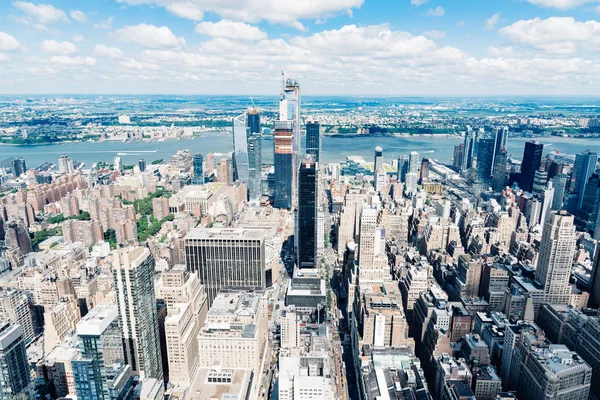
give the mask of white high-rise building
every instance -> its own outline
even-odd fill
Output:
[[[576,237],[575,232],[574,217],[565,211],[553,211],[550,215],[545,224],[540,245],[539,257],[534,281],[543,286],[545,294],[545,303],[556,304],[569,304],[571,289],[569,283],[574,254],[576,249]]]
[[[65,155],[61,155],[58,161],[58,169],[60,173],[73,173],[74,171],[74,166],[72,161],[69,156]]]
[[[116,170],[120,171],[122,168],[122,162],[121,157],[114,157],[113,163],[113,167],[115,171]]]

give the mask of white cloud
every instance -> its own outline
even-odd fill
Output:
[[[43,52],[51,54],[60,55],[67,55],[75,53],[79,50],[73,43],[66,41],[60,42],[53,40],[44,40],[40,47]]]
[[[430,1],[431,0],[411,0],[411,5],[418,6],[420,6]]]
[[[223,38],[235,40],[263,40],[267,38],[266,32],[262,31],[258,27],[243,23],[244,22],[235,22],[226,20],[222,20],[216,23],[210,22],[202,22],[195,26],[195,30],[196,32],[213,37]]]
[[[141,45],[143,47],[156,49],[165,48],[179,48],[185,46],[185,39],[182,37],[176,37],[170,29],[166,26],[159,27],[152,25],[143,23],[135,26],[126,26],[123,28],[116,31],[115,32],[116,37],[122,41]]]
[[[430,9],[427,11],[427,15],[436,17],[440,17],[445,15],[445,9],[440,6],[439,6],[434,9]]]
[[[8,61],[11,59],[8,56],[2,53],[0,53],[0,61]]]
[[[148,71],[156,71],[162,68],[156,64],[152,63],[145,62],[141,62],[132,58],[121,62],[120,65],[121,67],[129,70]]]
[[[485,28],[487,30],[494,30],[499,21],[500,21],[501,14],[500,12],[493,15],[487,20],[486,19]]]
[[[86,39],[85,38],[83,35],[77,34],[72,37],[72,39],[73,41],[78,42],[82,42]]]
[[[93,27],[97,29],[108,30],[112,29],[112,24],[114,20],[114,18],[112,15],[105,20],[100,21],[99,23],[95,23]]]
[[[443,31],[439,30],[428,30],[430,31],[426,31],[422,34],[425,36],[432,39],[441,39],[445,37],[446,35],[447,34]]]
[[[22,49],[22,47],[18,40],[16,38],[9,34],[4,32],[0,32],[0,50],[5,51],[15,51],[21,49]]]
[[[36,5],[30,2],[22,1],[17,1],[13,2],[14,7],[15,7],[31,17],[34,18],[42,24],[53,23],[61,21],[68,21],[68,17],[64,11],[55,7],[51,5],[45,4],[40,4]]]
[[[110,47],[103,44],[99,44],[95,46],[93,54],[97,57],[102,57],[114,59],[121,59],[125,58],[125,54],[117,47]]]
[[[583,46],[595,51],[600,51],[600,22],[592,20],[585,22],[580,22],[571,17],[553,17],[543,20],[538,17],[530,20],[521,20],[502,28],[499,32],[503,35],[507,36],[512,42],[527,45],[537,49],[556,54],[574,54],[577,50],[578,46]]]
[[[96,65],[96,59],[92,57],[73,57],[62,55],[58,55],[60,56],[55,56],[51,57],[49,61],[52,63],[65,66],[92,66]]]
[[[463,28],[465,26],[465,22],[463,21],[459,21],[456,26],[458,28]]]
[[[316,19],[330,16],[356,8],[360,8],[365,0],[325,0],[319,1],[311,0],[277,1],[271,0],[267,1],[263,0],[116,0],[120,2],[132,5],[153,4],[164,7],[172,13],[181,17],[196,20],[202,19],[203,15],[208,12],[215,14],[224,19],[254,23],[264,20],[273,23],[280,23],[289,25],[299,29],[304,27],[298,23],[300,19]]]
[[[506,57],[511,56],[511,57],[516,55],[516,53],[512,46],[499,47],[493,46],[489,46],[488,49],[488,53],[493,56],[496,57]]]
[[[52,68],[46,67],[30,67],[26,69],[26,71],[29,75],[36,76],[47,76],[54,75],[58,73],[58,70]]]
[[[577,7],[597,1],[598,0],[526,0],[530,3],[534,5],[549,8],[554,8],[562,10],[566,10]]]
[[[81,23],[86,23],[88,20],[86,14],[79,10],[71,10],[69,14],[71,18]]]

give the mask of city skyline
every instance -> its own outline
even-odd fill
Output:
[[[70,0],[49,0],[40,2],[14,1],[0,5],[3,21],[0,33],[0,59],[2,63],[3,94],[62,93],[167,94],[242,94],[248,92],[261,95],[277,93],[281,71],[302,81],[305,95],[440,95],[444,96],[565,95],[593,95],[598,92],[600,64],[597,58],[600,6],[595,0],[538,0],[495,2],[442,2],[438,0],[409,0],[378,2],[371,0],[339,0],[335,2],[299,2],[293,7],[283,7],[281,2],[244,1],[218,2],[203,0],[124,0],[104,2],[100,5],[81,4]]]

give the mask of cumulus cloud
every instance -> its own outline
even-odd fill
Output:
[[[499,47],[493,46],[489,46],[488,49],[488,53],[493,56],[496,57],[501,57],[514,56],[517,54],[516,53],[512,46]]]
[[[125,69],[143,71],[156,71],[161,69],[160,66],[153,63],[143,62],[131,58],[127,60],[120,63],[120,66]]]
[[[0,50],[3,51],[14,51],[22,49],[22,47],[18,40],[16,38],[9,34],[4,32],[0,32]]]
[[[441,39],[445,37],[446,35],[447,34],[443,31],[439,30],[428,30],[430,31],[426,31],[422,34],[425,36],[432,39]]]
[[[69,14],[71,18],[81,23],[86,23],[88,20],[86,14],[79,10],[71,10]]]
[[[556,54],[574,54],[577,50],[578,46],[583,46],[596,51],[600,50],[600,22],[592,20],[584,22],[580,22],[571,17],[553,17],[546,19],[542,19],[538,17],[530,20],[521,20],[500,29],[500,33],[510,39],[512,42],[530,46],[537,49]]]
[[[111,16],[106,19],[94,24],[94,28],[99,29],[105,30],[109,30],[112,29],[112,24],[114,20],[114,18],[115,17]]]
[[[72,39],[73,41],[78,42],[82,42],[86,39],[85,38],[84,36],[80,34],[77,34],[72,37]]]
[[[50,62],[58,65],[69,66],[92,66],[96,65],[96,59],[92,57],[74,57],[62,55],[57,56],[50,57]]]
[[[158,27],[154,25],[143,23],[135,26],[126,26],[123,28],[115,31],[115,35],[119,40],[140,45],[144,47],[157,49],[164,48],[179,48],[185,46],[185,39],[182,37],[176,37],[170,29],[166,26]]]
[[[195,30],[196,32],[210,36],[235,40],[262,40],[267,38],[267,34],[257,27],[241,22],[235,22],[226,20],[222,20],[216,23],[210,22],[202,22],[195,26]]]
[[[590,3],[598,1],[596,0],[526,0],[530,3],[534,5],[549,8],[554,8],[562,10],[567,10],[572,8],[581,6]]]
[[[43,52],[51,54],[60,55],[67,55],[75,53],[79,50],[73,43],[66,41],[60,42],[53,40],[44,40],[40,47]]]
[[[93,54],[97,57],[101,57],[113,59],[121,59],[125,58],[125,54],[117,47],[110,47],[103,44],[99,44],[95,46]]]
[[[264,20],[274,23],[280,23],[289,25],[302,30],[304,26],[298,21],[302,19],[315,19],[326,17],[357,8],[363,6],[364,0],[329,0],[325,1],[305,0],[294,0],[293,2],[279,1],[248,0],[119,0],[117,2],[126,3],[131,5],[152,4],[164,7],[170,12],[180,17],[195,20],[200,20],[206,12],[214,13],[224,19],[254,23]]]
[[[495,14],[487,20],[486,19],[485,28],[487,30],[494,30],[499,21],[500,21],[501,14],[500,12]]]
[[[445,9],[440,6],[439,6],[434,9],[429,9],[427,13],[427,15],[436,17],[440,17],[445,15]]]
[[[68,21],[68,17],[64,11],[55,7],[51,5],[45,4],[40,4],[36,5],[30,2],[24,1],[15,1],[12,5],[24,13],[40,22],[41,24],[54,23],[62,21]]]
[[[411,0],[411,5],[418,6],[420,6],[430,1],[431,0]]]

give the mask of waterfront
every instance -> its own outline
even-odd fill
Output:
[[[223,132],[219,133],[206,133],[193,139],[170,140],[149,142],[145,141],[127,143],[107,141],[103,142],[85,142],[40,146],[0,146],[0,160],[12,157],[24,157],[29,167],[35,167],[47,161],[56,164],[60,155],[66,154],[76,161],[84,162],[87,168],[97,161],[112,163],[115,156],[120,156],[125,164],[135,164],[140,157],[149,162],[159,159],[167,159],[181,149],[188,149],[193,153],[217,153],[224,154],[232,151],[232,137],[230,133]],[[384,150],[384,159],[389,162],[401,155],[405,155],[412,151],[417,151],[425,157],[430,157],[444,163],[449,163],[453,156],[454,146],[461,143],[462,139],[443,136],[438,137],[426,136],[400,137],[333,137],[323,136],[321,146],[321,163],[342,162],[348,155],[363,156],[368,161],[372,160],[374,146],[381,146]],[[557,150],[562,153],[573,154],[589,149],[596,150],[600,147],[600,139],[579,139],[556,137],[546,137],[538,139],[545,144],[544,154]],[[508,152],[517,160],[521,159],[525,142],[532,139],[516,137],[508,140]],[[273,140],[263,138],[263,164],[271,164],[273,160]]]

